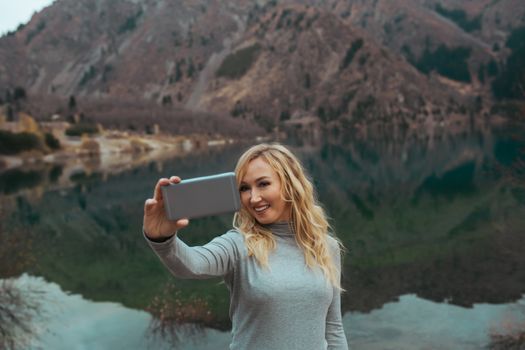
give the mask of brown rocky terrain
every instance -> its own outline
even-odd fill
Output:
[[[493,104],[490,88],[491,77],[486,68],[489,64],[498,65],[510,54],[504,43],[514,29],[524,24],[525,7],[518,0],[480,1],[395,0],[353,1],[330,0],[246,1],[179,0],[97,1],[58,0],[34,16],[28,24],[0,39],[0,88],[23,87],[31,94],[115,101],[116,109],[124,108],[127,102],[162,105],[175,121],[187,110],[203,114],[205,119],[215,115],[226,124],[243,120],[268,130],[280,125],[307,120],[342,129],[375,122],[392,122],[406,126],[434,123],[471,114],[487,113]],[[434,62],[444,56],[457,64],[440,69]],[[144,112],[132,118],[149,118],[152,114]],[[37,115],[42,120],[50,115]]]
[[[233,72],[225,77],[219,77],[211,82],[201,101],[203,108],[229,112],[236,117],[247,117],[265,121],[265,126],[269,129],[283,121],[312,115],[318,117],[322,123],[335,124],[345,127],[352,124],[382,122],[412,123],[428,116],[441,120],[452,112],[456,112],[466,100],[457,99],[447,87],[434,77],[429,78],[419,72],[400,56],[379,45],[364,31],[345,23],[332,13],[297,5],[288,7],[279,7],[268,13],[257,23],[253,25],[238,46],[233,56],[239,56],[240,61],[243,52],[251,49],[254,53],[246,73],[237,75]]]

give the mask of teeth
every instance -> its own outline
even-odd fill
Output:
[[[260,212],[268,208],[270,206],[268,205],[264,205],[266,206],[254,208],[256,212]]]

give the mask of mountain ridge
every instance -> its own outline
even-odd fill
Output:
[[[243,118],[269,130],[284,124],[288,120],[310,116],[318,119],[320,124],[343,129],[376,122],[401,124],[406,126],[446,121],[451,114],[469,115],[482,113],[487,114],[494,103],[489,84],[493,77],[483,73],[490,64],[503,61],[508,55],[504,40],[512,28],[525,22],[525,10],[510,11],[517,1],[505,0],[480,4],[433,0],[359,1],[258,1],[254,3],[241,0],[219,2],[211,0],[189,1],[100,1],[96,2],[59,0],[33,16],[28,24],[16,31],[0,38],[0,87],[11,88],[22,86],[32,94],[50,94],[64,97],[96,98],[153,102],[165,107],[220,114]],[[253,58],[242,74],[228,76],[227,65],[229,59],[247,59],[235,56],[240,52]],[[496,33],[487,30],[489,22]],[[443,63],[446,56],[455,58]]]

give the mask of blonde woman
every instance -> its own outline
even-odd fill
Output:
[[[329,226],[322,208],[317,204],[313,188],[297,158],[284,146],[277,144],[262,144],[251,147],[240,158],[235,170],[243,208],[234,215],[233,229],[200,247],[189,247],[177,237],[176,231],[188,225],[188,220],[169,221],[165,215],[162,198],[161,186],[180,182],[180,178],[175,176],[158,180],[153,197],[145,202],[144,233],[150,245],[168,269],[176,276],[182,278],[197,278],[222,277],[230,292],[230,316],[232,323],[232,341],[229,349],[268,349],[291,350],[348,349],[342,322],[340,302],[340,243],[329,234]]]

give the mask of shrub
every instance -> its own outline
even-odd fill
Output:
[[[132,138],[130,141],[130,145],[132,153],[133,152],[143,152],[150,151],[152,148],[149,144],[145,142],[138,138]]]
[[[489,345],[489,350],[502,350],[519,349],[523,349],[525,346],[525,331],[521,330],[510,334],[491,334],[491,341]]]
[[[8,105],[6,109],[6,115],[7,121],[11,122],[14,121],[15,117],[15,114],[13,109],[11,105]]]
[[[240,101],[237,101],[233,108],[230,112],[230,115],[233,117],[237,117],[245,113],[246,111],[246,107],[242,105]]]
[[[26,44],[29,44],[35,36],[39,34],[42,30],[44,30],[46,26],[46,22],[44,21],[42,21],[38,23],[37,27],[33,30],[29,31],[26,38]]]
[[[27,97],[25,89],[21,87],[15,87],[13,94],[13,97],[14,101],[21,100],[19,99],[24,99]]]
[[[353,42],[351,46],[347,51],[342,63],[341,64],[340,69],[342,70],[348,67],[349,66],[358,50],[363,46],[363,39],[359,38]]]
[[[88,70],[84,72],[84,73],[79,83],[79,86],[82,86],[86,84],[89,80],[93,79],[96,75],[96,70],[94,66],[90,66]]]
[[[7,131],[0,130],[0,154],[11,155],[19,153],[23,151],[34,149],[39,149],[41,146],[41,141],[37,135],[33,133],[24,132],[20,133],[14,133]]]
[[[72,126],[67,129],[66,128],[65,134],[68,136],[80,136],[84,134],[95,134],[99,132],[97,125],[93,123],[89,122],[80,122],[80,123],[72,125]]]
[[[280,120],[283,121],[289,120],[291,116],[289,111],[287,110],[283,110],[280,115]]]
[[[85,138],[82,143],[80,147],[83,152],[88,154],[89,155],[96,155],[100,154],[100,144],[95,140],[87,138]]]
[[[20,191],[20,190],[34,188],[42,184],[44,180],[44,173],[41,171],[32,170],[24,171],[14,168],[0,173],[0,193],[7,194],[14,194]],[[38,214],[29,209],[30,210],[22,210],[24,213],[24,220],[34,223],[38,222],[39,218]],[[0,259],[5,257],[0,255]],[[0,349],[2,347],[0,341]],[[0,245],[0,251],[1,249],[1,243]]]
[[[162,97],[162,101],[161,102],[163,106],[172,105],[172,99],[170,95],[166,95]]]
[[[143,12],[140,9],[137,13],[127,18],[124,23],[120,26],[118,30],[118,34],[120,34],[124,33],[128,31],[133,31],[136,27],[138,19],[142,16]]]
[[[188,64],[187,73],[187,77],[191,78],[191,76],[192,78],[195,71],[195,68],[192,60],[190,59]]]
[[[60,148],[60,141],[51,133],[45,133],[44,138],[45,143],[50,149],[55,150]]]
[[[76,104],[77,106],[76,100],[74,95],[70,95],[68,103],[68,106],[69,110],[75,110],[76,108]]]
[[[304,79],[304,85],[305,89],[310,89],[311,85],[311,81],[310,74],[308,73],[306,73]]]

